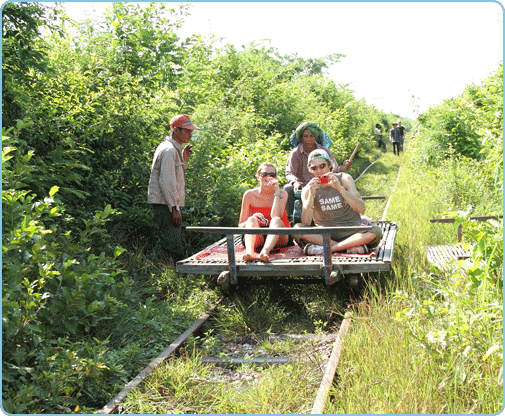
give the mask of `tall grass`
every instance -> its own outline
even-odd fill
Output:
[[[474,212],[482,213],[498,205],[484,194],[480,202],[473,196],[479,191],[472,188],[472,181],[444,177],[443,169],[423,169],[406,153],[398,186],[390,205],[390,217],[399,222],[399,231],[396,242],[394,272],[389,287],[383,288],[370,285],[362,302],[356,306],[350,333],[345,342],[338,386],[334,390],[325,412],[331,413],[496,413],[503,407],[502,273],[503,259],[502,223],[475,225],[463,220],[466,241],[476,243],[472,258],[466,265],[462,262],[451,271],[445,272],[433,268],[426,261],[426,244],[455,244],[458,221],[454,224],[433,224],[428,221],[452,210],[466,209],[465,204],[472,200]],[[464,175],[464,171],[457,174],[460,179]],[[459,202],[455,200],[454,195],[459,195]]]
[[[502,408],[502,389],[498,382],[497,363],[488,360],[477,363],[461,359],[455,362],[448,357],[435,357],[413,338],[404,324],[398,321],[397,316],[404,309],[410,310],[411,302],[407,297],[390,300],[384,296],[376,296],[372,291],[371,296],[354,311],[355,317],[351,324],[351,331],[345,339],[341,365],[338,371],[339,383],[335,386],[325,409],[325,413],[363,414],[376,413],[395,414],[399,413],[416,414],[428,414],[451,413],[455,414],[478,413],[496,413]],[[419,320],[412,324],[422,332],[428,333],[434,327],[429,316],[425,316],[423,321]]]

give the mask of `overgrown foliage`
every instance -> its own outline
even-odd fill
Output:
[[[461,265],[461,269],[456,268],[449,279],[438,280],[432,276],[419,278],[424,280],[429,293],[423,293],[421,297],[415,294],[399,293],[399,297],[407,297],[412,308],[398,313],[396,318],[408,328],[409,334],[421,345],[427,356],[443,364],[450,363],[459,378],[456,382],[472,382],[473,377],[479,379],[483,375],[478,371],[473,373],[474,366],[478,367],[479,362],[492,361],[494,370],[502,368],[503,346],[501,332],[503,325],[503,306],[500,300],[503,281],[502,267],[503,263],[503,222],[492,221],[477,225],[460,215],[460,222],[464,224],[470,241],[476,241],[472,251],[472,257],[469,265]],[[498,370],[495,374],[486,375],[501,385],[503,376],[502,371]]]
[[[51,72],[51,64],[47,58],[49,50],[49,45],[41,36],[41,29],[51,30],[62,35],[56,20],[61,10],[58,6],[52,9],[40,3],[18,3],[10,2],[2,5],[2,120],[3,126],[12,126],[16,119],[23,118],[25,105],[30,95],[36,93],[31,84],[39,74]]]
[[[497,169],[503,156],[503,65],[500,64],[497,71],[479,85],[472,84],[468,86],[462,95],[456,98],[447,99],[441,104],[433,107],[419,117],[420,134],[417,140],[419,148],[419,156],[432,164],[437,163],[446,156],[451,148],[459,156],[480,160],[488,158],[493,165],[491,169]]]
[[[30,126],[21,122],[14,128],[3,130],[2,173],[2,300],[3,408],[10,413],[65,413],[101,406],[144,365],[196,317],[214,296],[200,280],[181,282],[171,270],[156,269],[156,279],[151,274],[152,266],[143,277],[127,272],[133,260],[119,260],[124,248],[115,246],[105,227],[110,217],[118,214],[109,205],[87,218],[76,219],[65,212],[65,207],[58,198],[59,186],[53,186],[43,200],[24,188],[33,180],[35,167],[30,165],[33,151],[25,151],[27,144],[20,137],[20,131]],[[156,305],[155,299],[171,299]]]
[[[88,390],[86,385],[105,382],[111,372],[124,379],[124,376],[106,354],[106,339],[110,323],[117,319],[126,305],[124,301],[131,296],[133,281],[125,276],[117,257],[124,251],[120,247],[110,247],[103,224],[112,212],[109,206],[85,222],[76,239],[66,225],[71,219],[64,213],[64,209],[55,198],[59,188],[55,185],[44,200],[39,200],[30,192],[22,189],[33,169],[28,165],[33,153],[20,153],[16,146],[24,143],[16,137],[17,131],[3,132],[2,173],[2,277],[2,331],[4,394],[3,407],[9,412],[25,413],[32,412],[65,412],[79,404],[81,395],[88,396],[88,400],[95,401],[98,390]],[[99,256],[92,253],[91,246],[102,248]]]
[[[316,59],[280,55],[275,48],[256,42],[239,50],[196,35],[184,40],[177,33],[189,8],[167,9],[163,3],[142,6],[126,3],[112,3],[103,22],[57,23],[60,7],[51,9],[40,3],[11,2],[3,6],[3,127],[2,189],[3,307],[3,407],[11,413],[61,413],[98,408],[201,311],[216,295],[203,278],[181,279],[157,257],[151,214],[146,195],[152,157],[157,144],[169,133],[168,122],[175,113],[188,113],[201,129],[194,137],[195,148],[188,172],[188,196],[183,218],[188,225],[236,226],[243,190],[255,185],[254,172],[260,163],[267,160],[276,164],[281,177],[290,146],[288,140],[300,121],[317,120],[334,141],[331,149],[340,163],[347,158],[357,143],[371,144],[374,125],[379,121],[386,132],[398,115],[386,114],[355,98],[349,87],[329,79],[324,71],[344,57],[336,54]],[[473,205],[477,211],[488,202],[494,208],[501,199],[502,170],[501,105],[501,72],[479,86],[469,87],[463,96],[423,115],[421,133],[413,146],[420,163],[437,161],[443,168],[428,170],[434,181],[450,190],[437,203],[447,211]],[[191,252],[211,242],[200,236],[189,236]],[[473,186],[469,178],[480,180],[481,188]],[[436,137],[437,151],[433,151],[431,136]],[[443,180],[443,169],[453,172]]]
[[[502,208],[503,183],[503,67],[500,63],[498,70],[479,85],[469,85],[460,97],[445,100],[441,105],[432,108],[419,117],[419,134],[413,140],[412,149],[416,155],[416,161],[423,170],[425,165],[433,174],[433,180],[440,181],[445,187],[445,205],[447,210],[459,210],[479,206],[479,215],[489,215],[484,210],[496,212]]]
[[[213,42],[195,35],[185,40],[179,39],[177,32],[187,11],[187,5],[175,10],[156,3],[144,7],[127,3],[114,3],[101,22],[83,22],[65,32],[57,31],[47,22],[49,31],[43,42],[46,48],[44,63],[51,71],[33,71],[29,81],[19,75],[5,80],[4,96],[18,97],[19,111],[3,124],[8,128],[18,119],[26,119],[32,122],[20,134],[34,154],[30,163],[37,167],[27,188],[40,197],[56,185],[68,213],[74,216],[90,215],[108,204],[122,214],[119,221],[110,221],[109,231],[127,238],[141,234],[148,243],[153,230],[149,205],[145,201],[152,156],[157,145],[168,133],[168,122],[173,114],[187,112],[202,129],[188,175],[190,185],[216,184],[202,192],[194,185],[187,204],[195,209],[184,217],[191,222],[210,222],[229,225],[236,223],[245,178],[252,178],[256,167],[268,158],[282,168],[289,149],[288,139],[298,124],[307,119],[318,121],[334,140],[332,150],[342,162],[358,142],[366,142],[371,136],[375,119],[392,118],[355,99],[347,86],[337,84],[324,75],[324,69],[343,57],[337,54],[317,59],[304,59],[297,56],[281,56],[274,48],[252,43],[240,51],[229,45],[217,48]],[[5,18],[18,10],[13,5],[3,11]],[[233,158],[245,147],[249,158]],[[15,50],[5,52],[8,63],[16,56]],[[199,181],[203,171],[209,182]],[[45,23],[40,9],[39,25]],[[28,3],[35,10],[39,5]]]

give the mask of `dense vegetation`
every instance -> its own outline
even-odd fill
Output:
[[[480,85],[470,85],[462,95],[430,109],[428,113],[439,119],[468,118],[475,112],[475,104],[467,97],[477,90],[484,104],[475,125],[467,121],[463,127],[474,135],[479,152],[456,151],[449,141],[447,152],[438,150],[427,157],[431,146],[444,137],[438,134],[443,127],[456,143],[459,137],[444,124],[432,124],[426,113],[420,119],[420,133],[411,140],[403,161],[397,189],[390,202],[388,217],[398,221],[400,230],[396,242],[394,273],[395,279],[384,285],[370,286],[364,300],[357,305],[350,335],[346,339],[340,372],[341,383],[333,390],[334,398],[327,408],[327,413],[399,413],[440,414],[498,413],[503,407],[503,220],[493,220],[480,223],[468,220],[468,216],[502,215],[503,151],[501,131],[502,69],[500,65],[499,71]],[[426,246],[436,244],[456,244],[457,225],[463,225],[463,243],[472,253],[470,260],[454,262],[446,271],[426,263]],[[444,215],[454,218],[455,224],[430,224],[429,220]],[[374,354],[362,354],[371,350]],[[483,120],[494,120],[495,124]]]
[[[113,3],[103,21],[70,25],[60,8],[50,9],[42,3],[9,3],[3,6],[2,235],[2,293],[3,407],[7,412],[22,413],[87,411],[103,406],[112,395],[218,295],[201,277],[182,281],[169,265],[162,264],[156,250],[150,208],[145,199],[153,151],[168,131],[168,122],[175,113],[188,113],[202,130],[194,137],[195,150],[188,173],[187,207],[182,216],[189,225],[236,225],[243,189],[253,184],[253,173],[260,162],[270,160],[282,170],[289,150],[288,138],[299,123],[308,119],[318,121],[333,140],[332,152],[343,160],[357,143],[373,145],[373,126],[379,121],[387,132],[398,115],[386,114],[355,98],[349,87],[329,79],[323,71],[343,57],[337,54],[317,59],[283,56],[267,44],[251,44],[240,50],[195,35],[183,41],[177,34],[187,12],[187,5],[170,11],[162,3],[143,7],[126,3]],[[420,163],[433,165],[433,178],[447,184],[448,194],[438,203],[439,212],[473,205],[478,213],[501,208],[502,160],[502,68],[480,86],[470,86],[462,96],[432,109],[419,118],[420,133],[412,142]],[[191,252],[210,242],[200,236],[190,236]],[[452,169],[453,175],[441,180],[443,168]],[[478,179],[480,186],[473,186],[469,178]]]

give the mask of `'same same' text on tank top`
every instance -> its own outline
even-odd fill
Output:
[[[314,223],[318,226],[328,227],[337,226],[359,226],[361,223],[361,215],[351,207],[337,190],[332,187],[317,188],[314,203],[314,210],[313,214],[314,218]],[[342,173],[337,173],[336,175],[341,184],[342,182]]]

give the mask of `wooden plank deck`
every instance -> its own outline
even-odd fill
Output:
[[[457,238],[458,244],[453,244],[433,246],[427,246],[427,260],[432,264],[436,266],[441,270],[451,270],[455,264],[456,265],[458,260],[468,259],[472,257],[471,252],[467,250],[460,244],[462,240],[462,226],[459,224],[457,231]],[[490,216],[468,217],[469,220],[474,221],[481,221],[494,220],[498,221],[504,216],[500,215],[495,216]],[[439,219],[431,219],[430,223],[455,223],[455,218],[441,218]]]
[[[235,235],[235,258],[238,276],[324,276],[324,261],[323,256],[305,256],[302,251],[296,246],[280,252],[279,256],[272,255],[271,261],[264,263],[259,261],[251,262],[244,262],[240,251],[240,235]],[[397,223],[385,222],[379,222],[383,233],[379,251],[372,258],[368,255],[341,255],[336,253],[331,256],[332,270],[339,270],[343,274],[367,273],[383,271],[390,271],[394,252],[394,244],[398,228]],[[226,237],[192,256],[176,263],[178,273],[191,274],[218,275],[222,272],[229,270],[228,258],[226,254]],[[207,258],[203,254],[208,253],[210,249],[216,249],[224,254]]]
[[[437,266],[442,270],[446,270],[450,268],[460,260],[464,259],[471,258],[471,253],[459,245],[440,245],[436,246],[427,246],[427,258],[429,262]]]

